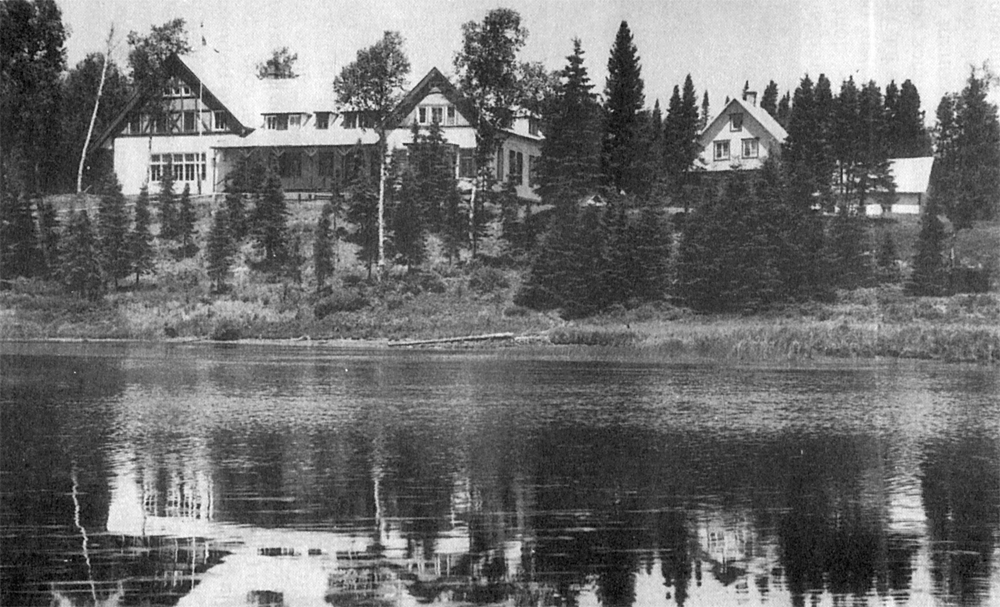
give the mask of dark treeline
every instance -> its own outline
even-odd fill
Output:
[[[690,75],[675,86],[664,112],[657,100],[648,108],[639,52],[627,23],[621,23],[608,59],[608,76],[600,97],[590,79],[579,39],[559,73],[516,60],[527,35],[515,10],[497,9],[463,27],[463,45],[455,60],[458,85],[476,119],[476,153],[460,159],[438,126],[414,131],[410,146],[379,163],[379,154],[359,147],[313,230],[294,231],[275,165],[263,154],[232,173],[207,231],[199,235],[190,191],[175,192],[169,166],[155,196],[142,192],[130,217],[116,179],[101,154],[91,154],[82,185],[101,199],[95,218],[82,211],[60,218],[42,195],[73,190],[102,71],[105,81],[93,131],[102,132],[137,88],[162,89],[165,57],[189,51],[183,19],[153,27],[147,35],[130,32],[127,73],[95,53],[67,71],[61,15],[54,0],[2,0],[4,99],[1,118],[3,279],[35,276],[61,280],[69,290],[88,298],[154,271],[157,254],[179,259],[201,256],[215,289],[222,292],[244,242],[253,240],[250,268],[303,280],[303,268],[311,267],[317,293],[332,290],[338,239],[356,244],[358,262],[382,278],[387,260],[418,274],[431,266],[430,236],[450,263],[472,260],[526,269],[516,303],[536,309],[556,309],[568,317],[586,316],[615,306],[667,300],[704,311],[750,310],[784,302],[830,297],[835,290],[907,278],[910,293],[939,295],[954,288],[955,256],[946,261],[948,234],[938,215],[949,219],[951,240],[975,221],[995,219],[1000,198],[1000,133],[996,107],[986,100],[991,73],[973,70],[963,91],[945,96],[937,110],[937,128],[927,132],[916,85],[842,82],[838,91],[822,73],[815,82],[806,74],[794,91],[781,92],[773,80],[765,86],[760,105],[789,132],[780,156],[758,171],[735,171],[719,179],[700,169],[698,136],[713,117],[708,91],[698,92]],[[867,205],[891,206],[895,195],[888,159],[931,155],[938,157],[915,259],[898,260],[896,242],[869,243]],[[409,70],[399,33],[390,32],[341,71],[333,86],[342,102],[369,97],[370,74],[386,74],[385,93],[369,110],[390,118]],[[515,118],[516,105],[532,110],[545,136],[540,160],[528,170],[542,203],[519,199],[511,182],[499,183],[490,167]],[[294,55],[282,48],[265,64],[264,77],[294,77]],[[471,191],[459,189],[455,167],[471,161],[475,176]],[[479,243],[491,234],[500,236],[500,254],[483,255]],[[899,268],[912,260],[913,270],[904,278]]]

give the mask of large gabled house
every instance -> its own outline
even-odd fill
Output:
[[[165,64],[169,79],[160,104],[154,104],[152,91],[137,91],[120,114],[94,144],[112,152],[115,170],[126,194],[136,194],[145,183],[154,193],[168,165],[179,189],[187,185],[196,194],[220,194],[228,176],[242,159],[254,156],[276,167],[285,191],[330,192],[343,186],[359,153],[373,166],[377,166],[377,132],[364,114],[338,105],[330,81],[314,82],[304,78],[258,80],[255,75],[226,67],[219,53],[204,48],[185,56],[172,56]],[[437,121],[448,144],[454,147],[454,176],[468,187],[475,175],[475,137],[471,106],[440,71],[433,68],[405,95],[386,124],[389,150],[402,149],[412,141],[412,125],[427,127]],[[512,183],[519,197],[537,201],[530,175],[541,153],[542,136],[535,118],[521,111],[509,131],[492,167],[499,182]]]
[[[695,164],[698,169],[713,172],[758,169],[769,156],[780,156],[782,144],[788,135],[785,129],[765,110],[756,104],[756,92],[746,92],[743,97],[730,100],[723,109],[706,127],[699,136],[700,155]]]

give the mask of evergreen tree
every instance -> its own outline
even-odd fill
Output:
[[[147,184],[143,184],[135,203],[134,224],[133,230],[130,235],[130,254],[132,265],[132,270],[135,274],[135,283],[137,287],[143,274],[151,273],[155,268],[155,251],[153,247],[153,238],[150,230],[151,216]]]
[[[190,184],[185,184],[178,205],[175,228],[175,240],[180,244],[176,252],[181,259],[193,257],[198,251],[198,246],[195,241],[197,233],[196,228],[197,216],[191,199]]]
[[[442,224],[440,234],[443,246],[450,264],[458,261],[460,248],[463,243],[467,243],[466,236],[469,230],[468,225],[469,214],[464,211],[464,202],[461,194],[457,187],[450,188],[444,201]]]
[[[208,236],[206,261],[208,277],[214,282],[214,290],[220,293],[226,291],[226,281],[230,274],[234,257],[237,251],[237,244],[233,237],[226,206],[216,210],[213,214],[213,220]]]
[[[887,230],[884,233],[876,255],[876,265],[878,272],[878,278],[880,283],[893,283],[898,282],[899,278],[898,256],[896,244],[891,232]]]
[[[905,80],[901,87],[898,101],[893,112],[889,115],[890,123],[890,140],[893,146],[890,152],[890,158],[902,158],[925,157],[931,155],[932,149],[929,135],[924,124],[924,115],[921,109],[921,101],[916,86],[909,80]]]
[[[335,268],[335,255],[334,250],[335,230],[332,226],[332,221],[334,214],[334,206],[331,202],[323,206],[315,229],[313,245],[313,262],[317,293],[323,293],[326,289],[327,282],[333,275]]]
[[[403,175],[392,217],[393,244],[397,255],[397,261],[411,270],[424,262],[426,258],[426,231],[424,225],[424,214],[421,208],[421,201],[418,196],[415,176],[412,171],[405,171]]]
[[[0,275],[5,279],[36,276],[42,269],[42,260],[35,220],[30,201],[27,197],[18,195],[9,189],[3,188],[0,192],[0,248]]]
[[[698,144],[699,129],[698,125],[699,119],[693,82],[689,73],[686,78],[682,89],[675,86],[668,106],[668,110],[664,125],[665,162],[667,173],[677,193],[687,182],[689,172],[700,151]],[[685,197],[685,208],[687,211],[688,201]]]
[[[58,273],[59,267],[59,223],[56,209],[52,203],[38,201],[39,242],[44,264],[44,274],[46,278],[55,278]]]
[[[853,182],[852,188],[858,208],[863,210],[870,198],[877,196],[884,207],[890,207],[895,196],[895,186],[889,166],[888,123],[880,88],[873,80],[862,88],[858,98],[859,113],[860,147],[857,165],[848,168],[846,175],[847,179]]]
[[[860,159],[860,143],[864,136],[860,131],[859,92],[851,76],[842,83],[840,92],[836,100],[833,128],[833,151],[837,166],[837,181],[839,185],[839,193],[841,198],[849,198],[853,196],[853,180],[848,179],[848,174]]]
[[[584,62],[582,47],[579,39],[573,39],[574,49],[560,75],[561,79],[557,87],[552,111],[547,123],[538,173],[538,192],[544,203],[554,205],[558,213],[571,212],[583,197],[595,192],[600,185],[601,139],[600,112]]]
[[[793,109],[789,117],[787,128],[788,135],[783,145],[782,159],[788,168],[792,198],[803,206],[811,206],[817,196],[823,195],[817,159],[820,153],[819,148],[826,142],[822,131],[823,123],[817,112],[816,96],[812,80],[806,74],[794,92]]]
[[[245,239],[249,230],[246,202],[246,193],[236,184],[234,179],[227,179],[224,186],[224,202],[229,226],[234,242],[239,243]]]
[[[837,213],[831,224],[828,244],[829,274],[831,284],[837,288],[854,289],[867,285],[871,277],[871,269],[867,256],[867,232],[861,210],[845,202],[839,205]]]
[[[112,282],[115,290],[119,288],[119,280],[128,276],[132,270],[132,258],[129,244],[129,226],[130,222],[126,208],[126,202],[116,175],[110,174],[99,185],[98,233],[100,246],[102,266],[105,278]]]
[[[99,244],[87,212],[85,210],[71,213],[63,240],[63,250],[60,255],[61,263],[60,273],[63,283],[70,292],[77,293],[80,298],[97,299],[101,296],[102,272],[100,261]]]
[[[704,130],[707,126],[710,120],[711,120],[709,96],[708,91],[704,91],[701,107],[701,113],[698,128],[699,132]]]
[[[760,107],[769,113],[773,117],[777,118],[778,112],[778,86],[772,79],[766,87],[761,97]]]
[[[777,107],[777,111],[775,118],[782,127],[787,129],[791,113],[791,98],[790,93],[786,92],[779,102]]]
[[[942,295],[946,293],[947,277],[947,272],[943,256],[945,232],[944,226],[939,217],[939,208],[932,195],[921,217],[916,250],[913,260],[913,270],[906,285],[906,292],[915,295]]]
[[[288,234],[287,219],[289,215],[280,179],[274,171],[269,169],[255,207],[252,222],[252,230],[258,249],[264,255],[260,265],[268,272],[277,272],[288,262]]]
[[[612,215],[609,228],[609,266],[607,279],[608,303],[628,304],[662,299],[666,291],[669,276],[668,263],[671,246],[671,237],[669,223],[657,208],[651,205],[644,205],[638,215],[627,216],[621,203]]]
[[[357,254],[358,260],[365,264],[369,279],[372,275],[372,267],[376,262],[379,254],[378,195],[376,187],[373,183],[369,172],[364,170],[356,172],[347,190],[348,199],[347,220],[354,228],[346,240],[358,246]]]
[[[889,157],[898,157],[894,154],[899,146],[899,139],[896,127],[895,120],[899,110],[899,106],[900,90],[893,79],[886,87],[883,99],[886,121],[886,127],[885,136],[887,140],[886,145],[889,150]]]
[[[160,184],[160,190],[157,196],[160,228],[159,237],[160,241],[175,241],[178,237],[177,223],[178,209],[177,195],[174,190],[174,174],[172,162],[168,161],[167,165],[163,168]]]
[[[636,145],[641,125],[640,113],[644,105],[644,88],[639,57],[627,22],[622,21],[612,48],[608,64],[608,77],[606,82],[604,110],[605,124],[602,159],[602,169],[606,184],[615,190],[634,193],[642,189],[643,176],[637,171],[639,149]]]
[[[938,165],[935,177],[934,190],[943,209],[956,231],[970,228],[975,220],[996,218],[1000,204],[1000,123],[996,106],[988,101],[990,74],[985,72],[981,77],[973,70],[964,89],[958,96],[944,98],[938,108]]]

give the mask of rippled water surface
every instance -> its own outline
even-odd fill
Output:
[[[631,361],[584,351],[396,352],[254,347],[3,344],[0,359],[2,433],[0,605],[493,605],[999,605],[1000,594],[1000,377],[993,367],[893,365],[744,368]]]

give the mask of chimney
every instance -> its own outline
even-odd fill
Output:
[[[745,91],[743,97],[744,101],[747,102],[752,106],[756,106],[757,96],[757,91]]]

